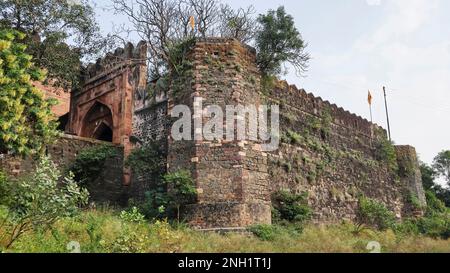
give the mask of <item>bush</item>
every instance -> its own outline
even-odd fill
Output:
[[[378,161],[385,162],[391,170],[397,172],[398,170],[397,158],[395,149],[393,143],[387,139],[383,136],[379,136],[375,148],[375,156]]]
[[[121,219],[127,222],[136,223],[143,223],[145,220],[145,216],[138,211],[140,210],[136,207],[132,207],[130,210],[121,212],[120,217]]]
[[[435,238],[439,238],[446,239],[450,238],[450,219],[449,214],[444,214],[440,215],[436,215],[431,217],[425,217],[418,220],[417,224],[419,232],[428,236]]]
[[[148,235],[144,233],[140,233],[125,225],[122,228],[120,235],[113,242],[110,247],[110,251],[114,253],[142,253],[146,252],[147,243],[148,239]]]
[[[248,228],[248,231],[252,232],[255,236],[264,241],[271,241],[275,239],[277,234],[279,233],[279,230],[277,226],[271,225],[255,225]]]
[[[88,194],[87,190],[79,188],[73,179],[73,175],[69,174],[60,181],[61,176],[55,164],[52,163],[49,158],[43,158],[39,163],[34,175],[15,181],[10,180],[3,184],[3,190],[6,190],[8,197],[6,200],[2,200],[2,205],[8,209],[8,215],[5,224],[8,230],[7,234],[8,238],[5,246],[7,249],[20,237],[24,234],[34,229],[46,230],[60,218],[73,216],[78,210],[79,206],[87,204]]]
[[[441,213],[445,213],[448,209],[446,207],[444,202],[437,198],[434,192],[430,190],[429,190],[425,192],[425,194],[427,203],[427,207],[426,214],[429,216]]]
[[[197,193],[194,181],[191,176],[190,171],[185,170],[181,170],[176,172],[166,174],[158,177],[154,177],[149,191],[145,192],[145,200],[142,204],[137,204],[147,218],[152,219],[161,219],[166,218],[177,219],[178,223],[180,220],[180,211],[183,206],[195,202]],[[153,168],[149,168],[150,172],[152,170],[158,173],[160,173]]]
[[[299,195],[297,194],[293,194],[287,191],[279,191],[272,196],[273,210],[273,216],[274,220],[284,220],[290,222],[303,223],[311,218],[312,214],[312,211],[307,202],[307,194],[305,193]]]
[[[139,148],[133,150],[126,160],[125,165],[126,167],[130,167],[135,174],[139,176],[148,176],[153,178],[156,180],[161,180],[161,177],[165,170],[166,166],[163,159],[163,152],[160,144],[156,143],[151,143],[146,145]]]
[[[375,200],[364,197],[359,198],[359,207],[357,213],[357,219],[356,219],[358,230],[360,230],[363,226],[367,226],[375,228],[379,230],[385,230],[394,227],[395,221],[395,216],[391,211],[386,208],[384,204]]]
[[[99,176],[104,168],[105,163],[107,159],[112,157],[117,156],[117,151],[115,147],[107,145],[103,145],[101,146],[96,146],[82,150],[76,158],[75,161],[71,167],[70,170],[74,175],[75,180],[82,186],[86,186],[95,181]]]
[[[195,183],[191,176],[190,172],[186,170],[183,170],[172,173],[169,173],[165,175],[163,179],[168,189],[167,193],[169,202],[168,201],[169,208],[175,209],[177,217],[178,223],[180,219],[180,207],[187,204],[192,204],[195,200],[197,192],[195,187]]]

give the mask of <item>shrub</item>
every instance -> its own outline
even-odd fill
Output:
[[[278,227],[273,225],[256,225],[249,227],[248,230],[261,240],[267,241],[271,241],[275,239],[278,232]]]
[[[446,239],[450,238],[450,219],[449,214],[443,214],[439,215],[435,215],[431,217],[425,217],[418,220],[417,225],[420,233],[421,233],[434,238],[439,238]]]
[[[108,145],[102,145],[100,146],[96,146],[82,150],[76,158],[70,169],[70,170],[74,175],[75,180],[81,185],[84,186],[88,185],[96,180],[99,176],[104,168],[105,163],[107,159],[112,157],[117,156],[117,151],[115,147]]]
[[[397,159],[395,149],[393,143],[383,136],[379,136],[375,148],[375,157],[378,161],[385,162],[391,170],[397,172],[398,168]]]
[[[133,150],[126,160],[125,162],[125,166],[130,167],[134,173],[140,176],[148,176],[153,177],[157,180],[161,180],[161,176],[164,172],[166,166],[163,159],[163,153],[161,145],[157,143],[151,143],[143,146],[139,148]]]
[[[273,210],[273,215],[275,220],[285,220],[289,222],[294,222],[303,223],[311,218],[312,211],[308,205],[307,200],[307,194],[305,193],[299,195],[297,194],[293,194],[287,191],[279,191],[272,196]]]
[[[61,176],[55,164],[52,163],[49,158],[43,158],[39,163],[34,174],[29,177],[23,178],[18,181],[8,181],[4,187],[8,193],[9,198],[3,201],[2,205],[8,209],[8,216],[5,222],[9,230],[6,248],[8,248],[20,237],[27,232],[35,229],[46,230],[60,218],[72,216],[77,213],[80,205],[86,205],[88,198],[88,193],[85,189],[81,189],[75,182],[72,173],[62,179],[62,182],[59,183]]]
[[[142,253],[146,252],[148,238],[147,234],[139,232],[126,225],[123,225],[121,231],[120,235],[116,238],[110,246],[110,251],[114,253]]]
[[[290,144],[301,144],[303,142],[304,138],[299,134],[290,130],[288,130],[287,135],[288,140]]]
[[[410,192],[407,197],[407,203],[409,203],[414,209],[418,210],[423,208],[423,207],[417,195],[411,192]]]
[[[143,167],[155,175],[149,189],[145,194],[145,202],[138,205],[147,218],[153,219],[174,218],[180,221],[180,210],[182,206],[195,202],[197,192],[196,190],[194,181],[191,176],[190,172],[186,170],[182,170],[164,175],[159,175],[162,170],[158,170],[159,162],[151,167]],[[142,172],[143,168],[138,171]]]
[[[395,224],[393,230],[398,234],[409,235],[413,234],[414,235],[420,234],[420,232],[419,228],[417,224],[417,219],[406,219],[399,223]]]
[[[127,222],[136,223],[143,223],[145,220],[145,216],[138,211],[140,210],[136,207],[132,207],[130,210],[121,212],[120,217],[121,219]]]
[[[429,215],[433,215],[437,213],[444,213],[448,210],[445,205],[445,204],[442,200],[438,199],[436,195],[433,191],[429,190],[428,189],[425,193],[427,203],[427,207],[426,214]]]
[[[169,173],[164,176],[163,180],[166,185],[168,190],[167,192],[169,201],[168,203],[169,207],[176,210],[177,219],[179,223],[180,217],[180,208],[181,206],[195,202],[197,192],[195,186],[194,180],[193,180],[189,171],[185,170],[181,170],[173,173]]]
[[[375,228],[379,230],[385,230],[394,226],[395,221],[395,217],[393,213],[385,207],[386,206],[382,203],[372,199],[364,197],[360,197],[359,202],[359,207],[357,213],[357,217],[356,221],[358,230],[360,230],[363,226],[367,226]]]

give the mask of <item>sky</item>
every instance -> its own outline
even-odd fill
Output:
[[[221,0],[235,7],[245,7],[252,4],[260,14],[284,4],[287,12],[293,16],[297,27],[308,44],[307,51],[312,57],[305,77],[297,77],[293,70],[284,77],[289,83],[321,97],[369,120],[370,114],[367,99],[368,89],[373,94],[373,121],[386,128],[386,118],[382,88],[386,86],[393,142],[400,145],[410,145],[415,146],[422,162],[430,163],[439,152],[450,147],[450,27],[450,18],[447,13],[450,9],[450,0],[303,0],[287,1],[273,0],[269,1],[253,0]],[[113,24],[127,23],[127,18],[116,14],[110,9],[110,1],[106,0],[95,1],[97,16],[102,30],[105,34],[113,30]]]

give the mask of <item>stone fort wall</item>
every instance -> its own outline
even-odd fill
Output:
[[[232,39],[204,39],[196,42],[188,57],[188,64],[183,71],[168,82],[166,87],[160,82],[153,83],[146,88],[146,66],[143,62],[145,47],[143,43],[135,49],[131,44],[89,67],[89,79],[84,90],[72,95],[70,132],[81,136],[88,131],[93,134],[100,128],[90,128],[89,119],[109,123],[114,134],[113,141],[123,152],[121,157],[107,163],[101,178],[90,189],[96,200],[122,204],[129,198],[141,199],[152,183],[153,177],[136,177],[131,174],[131,180],[124,181],[129,175],[129,171],[123,167],[123,160],[131,149],[153,142],[159,143],[165,152],[165,162],[168,172],[184,169],[190,170],[195,181],[198,194],[196,203],[188,206],[183,213],[189,224],[198,228],[237,228],[259,223],[271,223],[271,195],[280,190],[288,190],[296,193],[307,192],[309,205],[313,208],[315,221],[323,223],[354,219],[358,204],[358,197],[362,194],[383,202],[400,218],[415,212],[407,201],[409,195],[415,194],[421,202],[425,202],[418,164],[414,148],[409,146],[396,147],[399,172],[393,170],[376,156],[376,144],[387,135],[382,128],[335,105],[284,82],[277,82],[272,86],[261,85],[262,76],[257,67],[255,50]],[[196,98],[203,98],[203,107],[218,105],[224,109],[226,105],[249,105],[280,104],[280,133],[282,141],[279,149],[274,152],[263,152],[259,141],[173,141],[169,131],[175,119],[168,117],[174,106],[180,104],[194,108]],[[90,145],[86,139],[63,137],[61,145],[49,149],[64,166],[73,160],[77,150]],[[17,173],[22,167],[12,164],[13,160],[3,158],[0,165]],[[101,106],[93,116],[88,115],[98,102],[109,107],[106,114]],[[202,120],[204,125],[210,118],[203,115],[193,115],[192,122]],[[118,56],[122,56],[121,62],[114,62]]]
[[[169,142],[168,157],[168,170],[189,168],[197,182],[198,202],[186,212],[191,225],[203,228],[226,227],[240,227],[256,223],[270,223],[270,196],[281,189],[297,193],[308,192],[310,206],[314,209],[314,219],[318,222],[334,222],[346,219],[355,219],[359,196],[363,195],[382,201],[400,218],[413,213],[413,208],[406,202],[411,193],[425,202],[414,148],[408,146],[396,147],[399,167],[413,168],[412,174],[398,173],[376,157],[376,146],[381,138],[386,138],[386,130],[335,105],[284,82],[278,82],[268,90],[261,88],[261,75],[255,65],[256,51],[233,40],[219,39],[206,39],[197,42],[190,56],[192,67],[174,81],[169,96],[173,97],[172,105],[183,103],[193,108],[193,98],[203,97],[203,107],[212,104],[220,106],[242,104],[280,104],[282,143],[279,150],[269,153],[262,152],[260,143],[256,141],[215,141]],[[209,120],[203,116],[192,118],[202,118],[204,122]]]

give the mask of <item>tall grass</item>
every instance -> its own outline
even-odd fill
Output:
[[[240,252],[244,253],[255,252],[285,253],[289,252],[300,253],[306,252],[323,253],[333,252],[344,253],[366,253],[370,251],[366,249],[368,242],[375,241],[380,243],[382,252],[450,252],[450,240],[439,240],[417,235],[399,235],[390,230],[381,232],[366,229],[356,234],[354,225],[350,223],[326,226],[307,225],[301,233],[294,227],[277,227],[274,235],[268,240],[262,240],[249,233],[230,233],[226,234],[206,233],[192,230],[182,225],[174,227],[164,221],[152,223],[144,222],[132,222],[123,220],[117,212],[110,210],[92,210],[81,213],[78,217],[59,220],[50,230],[45,232],[37,230],[24,236],[11,247],[8,252],[31,253],[59,253],[70,252],[67,247],[68,243],[72,241],[79,242],[82,253],[129,253],[136,252],[143,253],[206,252],[221,253]],[[0,237],[6,231],[0,229]]]

